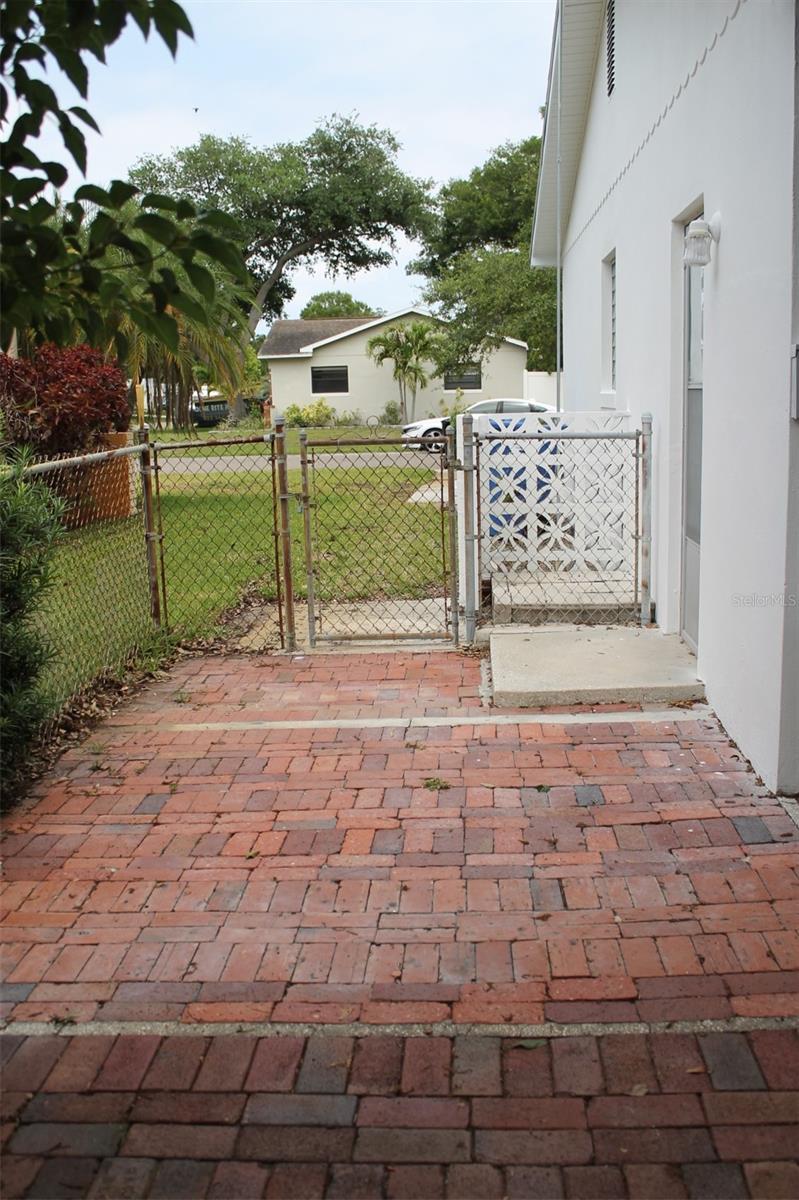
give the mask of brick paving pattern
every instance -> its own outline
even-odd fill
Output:
[[[594,723],[492,713],[481,698],[478,660],[442,652],[272,658],[189,659],[100,727],[5,819],[1,1015],[11,1026],[2,1041],[6,1196],[592,1197],[797,1197],[797,1111],[799,984],[799,831],[711,718],[645,722],[617,705]],[[663,1031],[501,1039],[473,1027],[632,1022]],[[257,1037],[247,1027],[255,1023],[360,1024],[366,1036]],[[181,1022],[185,1036],[117,1035],[118,1022]],[[727,1021],[717,1031],[668,1033],[668,1022]],[[62,1032],[22,1038],[15,1022],[58,1022]],[[729,1024],[759,1020],[775,1027],[729,1032]],[[196,1024],[225,1026],[217,1037],[190,1030]],[[71,1023],[87,1023],[93,1032],[67,1037]],[[406,1025],[408,1038],[381,1028]]]
[[[769,799],[726,736],[710,720],[635,725],[634,713],[609,713],[607,725],[516,724],[362,728],[196,729],[201,724],[481,715],[478,661],[441,653],[281,660],[193,660],[101,730],[98,741],[69,752],[30,804],[7,819],[3,1015],[14,1020],[352,1021],[563,1022],[692,1019],[799,1015],[799,831],[779,804]]]
[[[747,1033],[628,1035],[551,1039],[353,1037],[271,1038],[6,1036],[4,1115],[7,1143],[3,1189],[6,1199],[81,1195],[112,1200],[143,1197],[302,1197],[529,1198],[675,1197],[785,1197],[799,1196],[799,1090],[799,1036],[792,1030],[762,1030]]]

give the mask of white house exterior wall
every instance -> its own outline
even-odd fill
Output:
[[[704,274],[704,417],[698,670],[717,713],[770,786],[799,790],[799,718],[795,705],[799,664],[797,552],[799,423],[789,418],[793,248],[794,244],[795,14],[793,0],[615,1],[616,88],[607,97],[602,36],[573,206],[563,240],[565,407],[578,410],[606,407],[654,414],[654,591],[659,625],[667,632],[680,627],[684,273],[681,261],[683,223],[700,212],[721,214],[721,239]],[[617,388],[603,391],[603,260],[616,256]]]
[[[348,366],[349,394],[325,394],[324,399],[339,413],[356,410],[365,418],[381,415],[388,402],[398,402],[398,387],[392,376],[392,363],[376,366],[365,350],[370,338],[381,331],[379,327],[355,333],[314,350],[312,356],[270,360],[273,403],[277,412],[283,412],[289,405],[297,404],[303,407],[320,397],[311,392],[311,366]],[[466,402],[498,397],[523,398],[526,350],[521,346],[505,342],[483,362],[481,390],[464,392]],[[452,404],[456,393],[444,391],[442,378],[435,378],[417,395],[416,416],[440,415],[440,403]]]

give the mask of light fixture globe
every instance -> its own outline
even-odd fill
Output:
[[[703,219],[696,219],[689,224],[685,234],[683,260],[684,264],[689,267],[697,266],[702,268],[711,262],[711,246],[713,241],[718,242],[720,237],[720,216],[717,212],[708,222]]]

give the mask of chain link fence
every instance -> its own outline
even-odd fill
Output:
[[[97,454],[35,463],[24,471],[27,478],[38,480],[63,501],[62,532],[56,548],[53,569],[53,584],[34,620],[54,653],[44,674],[42,684],[50,711],[55,715],[66,702],[100,678],[119,671],[136,651],[141,650],[153,636],[143,512],[141,448],[137,446]]]
[[[155,480],[155,506],[162,588],[163,619],[172,633],[185,638],[209,637],[223,624],[231,625],[241,648],[263,651],[280,647],[282,635],[280,596],[281,580],[277,550],[276,485],[272,437],[256,436],[208,442],[154,443],[152,451]]]
[[[447,637],[451,626],[452,564],[450,513],[453,506],[452,485],[444,439],[431,445],[427,451],[405,446],[400,437],[348,443],[340,438],[335,454],[301,436],[300,448],[306,587],[309,603],[309,639],[312,646],[318,640]]]
[[[640,433],[512,433],[504,431],[477,435],[477,487],[478,568],[482,589],[482,612],[498,623],[521,622],[531,624],[554,622],[631,624],[640,620],[641,598],[639,563],[640,513]]]

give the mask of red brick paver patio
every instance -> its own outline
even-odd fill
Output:
[[[7,1019],[8,1196],[262,1196],[796,1196],[796,1063],[787,1076],[799,1011],[799,831],[781,804],[769,797],[713,718],[676,710],[655,720],[628,711],[581,715],[492,712],[480,697],[480,662],[453,652],[188,660],[61,759],[55,772],[6,821],[2,1014]],[[55,1020],[63,1033],[17,1039]]]

